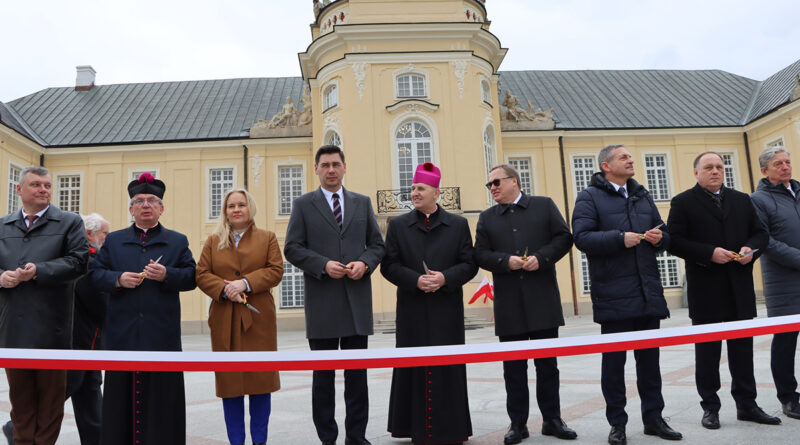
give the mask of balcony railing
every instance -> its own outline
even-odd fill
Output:
[[[377,197],[378,213],[384,214],[387,213],[401,213],[415,209],[411,200],[411,193],[410,189],[395,189],[393,190],[377,190]],[[441,187],[438,203],[442,208],[452,211],[456,211],[461,210],[460,191],[460,187]]]

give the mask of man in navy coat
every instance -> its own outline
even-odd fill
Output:
[[[634,163],[631,155],[623,145],[608,145],[599,152],[598,161],[602,171],[594,174],[588,187],[580,192],[577,198],[572,221],[576,247],[586,253],[589,262],[594,321],[600,323],[602,334],[655,329],[659,328],[661,319],[668,317],[669,313],[663,293],[656,256],[669,245],[669,235],[661,230],[663,222],[649,192],[634,179]],[[664,407],[658,348],[634,350],[644,433],[670,440],[679,440],[683,436],[669,427],[661,415]],[[625,429],[627,422],[625,376],[626,350],[602,354],[601,386],[606,403],[606,416],[611,428],[607,442],[614,445],[627,443]]]
[[[158,222],[163,210],[164,183],[146,172],[127,186],[131,200],[130,210],[135,222],[127,228],[109,234],[102,248],[90,267],[90,275],[95,288],[110,293],[106,323],[106,350],[181,351],[180,310],[179,292],[195,289],[195,264],[185,235],[165,228]],[[185,399],[183,374],[179,372],[106,371],[103,405],[102,443],[110,445],[125,444],[185,444]]]

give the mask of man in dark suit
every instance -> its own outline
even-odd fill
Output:
[[[753,284],[752,262],[764,251],[768,242],[768,234],[762,225],[748,195],[723,186],[724,165],[720,155],[714,152],[703,152],[694,159],[694,174],[697,180],[696,186],[677,195],[672,199],[668,222],[671,241],[670,251],[685,260],[688,292],[689,315],[695,325],[729,321],[751,319],[756,316],[755,296]],[[727,340],[729,366],[732,378],[731,392],[737,406],[737,419],[765,424],[780,424],[780,419],[766,414],[756,403],[756,388],[753,363],[753,338],[744,338]],[[721,351],[721,341],[695,344],[696,374],[696,385],[704,412],[701,423],[706,429],[720,428],[718,413],[721,405],[717,392],[721,387],[719,371]]]
[[[287,231],[284,251],[287,261],[304,271],[306,332],[311,350],[367,349],[367,336],[373,333],[372,293],[370,276],[382,259],[385,248],[369,198],[345,189],[341,184],[346,170],[344,154],[338,146],[326,145],[319,148],[315,156],[315,172],[320,179],[321,187],[294,200]],[[370,445],[365,437],[368,418],[368,395],[366,370],[345,370],[346,445]],[[319,439],[325,444],[334,444],[338,435],[338,428],[335,418],[334,370],[314,371],[312,387],[312,415]]]
[[[51,179],[48,170],[42,167],[27,167],[21,171],[20,180],[16,190],[21,199],[22,209],[0,219],[0,285],[0,347],[11,348],[69,349],[72,345],[72,320],[74,284],[76,279],[86,272],[89,247],[86,240],[83,222],[77,214],[63,211],[50,203]],[[66,387],[66,370],[6,369],[15,442],[19,444],[54,444],[60,432]]]
[[[487,186],[497,204],[482,212],[477,225],[475,251],[476,264],[493,273],[495,296],[494,302],[495,330],[501,342],[554,338],[558,337],[558,327],[564,325],[561,301],[557,283],[555,265],[569,250],[572,244],[572,236],[564,219],[551,198],[525,195],[521,192],[519,175],[513,167],[505,163],[492,168]],[[555,436],[562,439],[575,439],[578,435],[561,420],[559,393],[559,374],[556,357],[533,359],[536,370],[536,397],[543,419],[542,434]],[[530,435],[527,426],[529,410],[529,396],[527,370],[527,359],[503,362],[507,401],[507,410],[511,423],[504,440],[504,444],[517,444]]]
[[[589,263],[594,321],[600,324],[602,334],[655,329],[660,328],[660,320],[670,316],[663,293],[656,256],[658,252],[663,250],[669,245],[669,235],[660,230],[663,222],[649,192],[633,178],[635,172],[633,158],[623,145],[608,145],[599,152],[598,161],[602,171],[593,175],[590,185],[578,194],[572,221],[576,247],[586,253]],[[634,350],[644,433],[670,440],[680,440],[683,435],[669,427],[661,415],[664,407],[658,348]],[[601,386],[606,403],[606,416],[611,428],[608,439],[609,444],[621,445],[626,443],[626,426],[628,417],[625,411],[626,399],[625,374],[626,350],[602,354]]]

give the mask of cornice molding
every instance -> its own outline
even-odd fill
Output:
[[[386,109],[390,114],[394,114],[401,110],[406,110],[412,112],[417,112],[421,110],[424,110],[431,113],[436,111],[440,108],[438,104],[434,104],[424,100],[416,99],[406,99],[398,101],[394,104],[387,106]]]

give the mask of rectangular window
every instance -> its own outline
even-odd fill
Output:
[[[733,157],[733,153],[720,153],[723,161],[724,169],[724,185],[729,188],[736,189],[735,173],[735,169]]]
[[[302,166],[288,166],[279,168],[279,200],[280,204],[279,215],[287,215],[291,214],[293,201],[303,194],[303,170]]]
[[[12,213],[17,211],[20,207],[20,201],[19,196],[16,191],[16,186],[19,184],[20,178],[21,169],[12,165],[11,165],[9,169],[9,175],[8,206],[8,213]]]
[[[532,195],[532,179],[530,163],[530,158],[510,158],[508,163],[516,169],[520,177],[520,187],[523,192],[528,195]]]
[[[776,148],[780,147],[781,148],[785,148],[784,141],[782,137],[781,137],[766,144],[766,148]]]
[[[595,158],[591,156],[580,156],[573,158],[573,170],[575,186],[578,193],[587,187],[590,183],[592,175],[596,172],[594,165]]]
[[[219,169],[209,169],[209,219],[217,219],[221,213],[224,195],[233,188],[233,168],[221,168]]]
[[[296,308],[304,306],[304,280],[302,270],[285,261],[284,264],[284,274],[281,283],[281,308]]]
[[[647,187],[654,200],[669,200],[670,196],[667,167],[666,155],[645,155],[645,167],[647,183]]]
[[[81,179],[79,175],[71,175],[67,176],[58,176],[58,205],[62,210],[71,212],[80,213],[80,201]]]
[[[582,289],[583,293],[591,293],[591,283],[590,279],[588,258],[584,252],[580,252],[580,265],[582,281]]]
[[[398,97],[426,97],[425,86],[425,79],[423,75],[409,74],[397,77],[397,87]]]
[[[658,266],[662,284],[662,286],[666,288],[671,287],[679,287],[682,285],[679,273],[678,258],[670,255],[665,251],[657,256]]]

